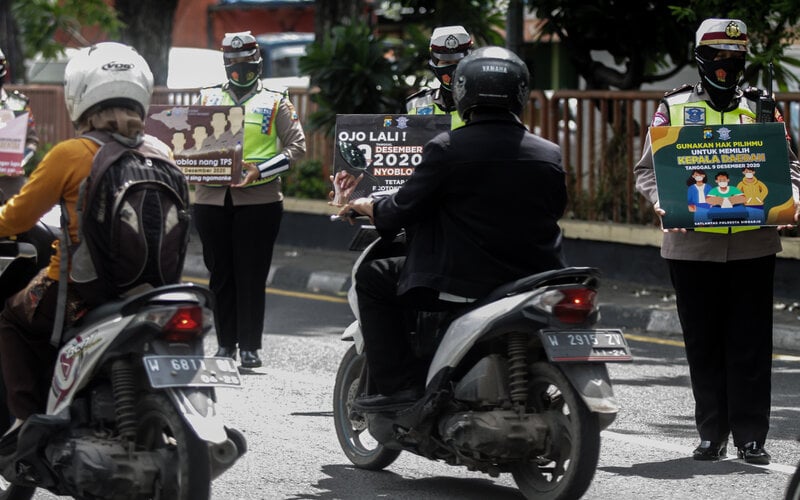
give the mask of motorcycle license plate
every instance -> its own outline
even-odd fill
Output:
[[[144,367],[153,388],[177,387],[208,387],[212,386],[235,387],[241,386],[241,380],[234,359],[225,357],[181,356],[154,355],[143,357]]]
[[[614,362],[631,361],[632,358],[629,347],[621,330],[615,329],[610,329],[594,330],[540,330],[541,341],[550,361],[555,362]]]

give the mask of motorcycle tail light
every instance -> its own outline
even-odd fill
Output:
[[[559,291],[563,296],[557,303],[553,305],[553,313],[559,321],[563,323],[576,324],[585,322],[595,308],[596,291],[588,288],[573,288],[569,289],[563,289]]]
[[[191,341],[203,335],[203,312],[201,307],[197,306],[183,306],[176,309],[173,315],[162,327],[162,335],[165,340],[171,342],[182,342]]]

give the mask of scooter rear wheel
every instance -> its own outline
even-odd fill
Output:
[[[187,426],[172,404],[165,396],[158,394],[147,394],[137,403],[137,420],[136,443],[140,449],[165,451],[168,455],[166,462],[167,477],[160,477],[156,486],[156,498],[182,500],[206,500],[210,498],[211,471],[208,445],[198,438],[194,432]]]
[[[360,414],[351,413],[351,406],[353,401],[357,396],[360,378],[366,376],[365,355],[357,353],[354,345],[348,349],[339,365],[335,381],[333,402],[336,433],[341,447],[345,454],[352,463],[359,468],[370,470],[381,470],[394,462],[399,455],[401,451],[388,449],[378,442],[369,434],[366,417]]]
[[[531,365],[529,373],[528,395],[529,407],[539,413],[550,413],[560,422],[561,432],[555,437],[551,453],[512,465],[511,472],[521,493],[527,498],[541,500],[557,500],[579,498],[586,492],[593,478],[598,463],[600,448],[600,430],[598,416],[591,412],[564,375],[558,368],[548,363],[539,362]]]

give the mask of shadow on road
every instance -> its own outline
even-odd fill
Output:
[[[629,467],[598,467],[598,470],[621,476],[628,476],[640,478],[672,480],[679,479],[690,479],[700,476],[729,475],[733,474],[742,475],[748,474],[752,475],[769,474],[768,470],[746,465],[740,461],[731,461],[725,460],[717,462],[710,462],[696,461],[691,457],[663,461],[635,464]]]
[[[474,500],[491,498],[493,500],[518,500],[523,497],[516,489],[496,484],[489,479],[440,477],[420,478],[409,478],[387,471],[372,471],[356,469],[352,465],[323,465],[322,470],[328,477],[317,482],[313,487],[323,491],[313,494],[302,494],[290,497],[288,500],[372,499],[380,497],[393,498],[411,498],[420,499],[424,498]]]

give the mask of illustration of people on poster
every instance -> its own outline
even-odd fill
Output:
[[[26,141],[28,122],[28,113],[24,113],[17,115],[12,110],[0,110],[0,174],[11,176],[19,176],[24,174],[23,167],[24,150]]]
[[[144,131],[158,138],[173,148],[176,163],[186,176],[189,183],[198,184],[227,184],[236,183],[241,180],[241,150],[243,139],[243,125],[244,115],[243,108],[239,106],[177,106],[151,105],[149,111]]]
[[[440,133],[449,131],[451,127],[450,115],[395,115],[373,114],[352,114],[348,115],[337,115],[335,135],[333,170],[334,199],[330,203],[340,207],[352,199],[370,195],[374,192],[399,188],[412,173],[421,160],[423,147],[428,141]]]
[[[649,128],[660,207],[667,213],[662,218],[663,229],[684,228],[752,226],[775,226],[793,223],[794,210],[784,123],[763,123],[762,124],[671,127],[653,127]]]

